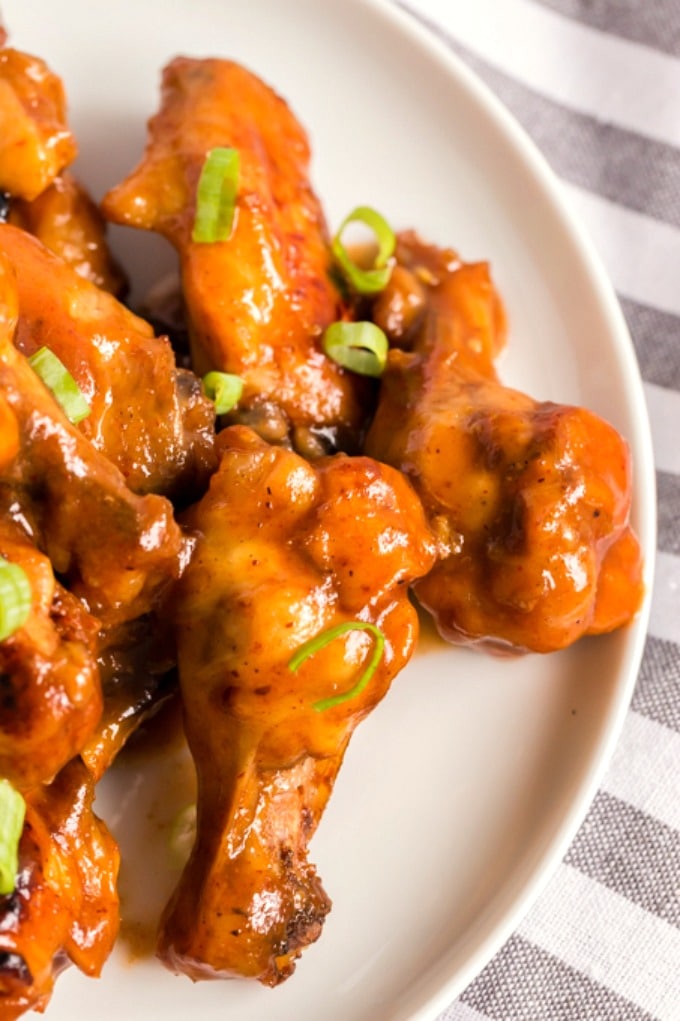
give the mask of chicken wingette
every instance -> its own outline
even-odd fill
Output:
[[[16,425],[15,452],[0,469],[0,512],[20,526],[49,558],[64,583],[107,628],[140,616],[156,607],[159,595],[180,572],[188,549],[166,498],[152,494],[139,497],[128,489],[120,472],[72,425],[54,397],[13,342],[19,318],[18,302],[13,271],[3,257],[0,261],[0,394]]]
[[[197,979],[242,974],[272,986],[289,976],[303,948],[317,938],[331,904],[307,855],[307,845],[323,813],[352,731],[385,694],[392,679],[410,657],[417,635],[417,616],[408,598],[408,584],[428,571],[433,561],[433,542],[416,495],[400,474],[367,458],[336,455],[310,464],[286,449],[268,445],[245,426],[232,426],[220,433],[221,462],[206,496],[188,513],[183,524],[196,535],[197,547],[172,601],[185,725],[198,776],[197,843],[162,921],[159,954],[168,967]],[[383,640],[385,649],[369,683],[358,682]],[[300,665],[290,662],[306,641],[318,642]],[[351,627],[326,645],[323,636],[339,625]]]
[[[75,269],[77,273],[102,289],[118,296],[123,295],[127,288],[127,280],[120,266],[112,254],[106,236],[106,224],[97,205],[82,184],[70,172],[63,172],[33,201],[8,196],[7,221],[36,237],[48,249]],[[0,127],[2,123],[2,112],[0,107]]]
[[[68,369],[90,405],[90,413],[78,426],[78,430],[119,469],[131,490],[141,493],[170,493],[182,491],[186,500],[193,487],[197,495],[204,486],[214,460],[214,405],[203,395],[199,381],[191,372],[178,368],[168,338],[156,338],[151,327],[44,247],[37,239],[13,225],[0,224],[0,252],[13,266],[18,296],[18,319],[13,342],[28,357],[46,345]]]
[[[28,200],[34,200],[77,155],[77,145],[67,122],[65,92],[61,81],[41,59],[4,46],[6,39],[6,31],[0,25],[0,191]]]
[[[367,414],[368,385],[337,366],[321,349],[321,336],[326,326],[343,315],[343,302],[330,274],[331,257],[323,211],[308,181],[309,147],[305,133],[284,101],[257,77],[238,64],[225,60],[176,58],[163,73],[161,108],[149,124],[149,141],[142,163],[129,177],[105,196],[102,207],[109,220],[162,233],[179,252],[194,368],[200,374],[217,369],[241,376],[246,385],[236,415],[271,441],[291,444],[309,458],[329,449],[355,449]],[[232,233],[228,240],[206,243],[192,239],[197,207],[197,186],[207,155],[216,148],[234,148],[239,153],[240,171]]]
[[[393,340],[376,415],[365,443],[365,452],[402,470],[418,491],[439,544],[438,564],[413,587],[418,600],[431,612],[443,637],[453,641],[482,643],[491,647],[546,652],[565,647],[583,635],[607,632],[627,622],[638,609],[642,593],[640,548],[630,526],[631,476],[629,448],[612,426],[585,409],[536,400],[499,383],[493,361],[504,340],[505,323],[502,308],[485,264],[463,264],[454,252],[429,246],[410,233],[400,236],[397,252],[398,271],[375,305],[374,315]]]
[[[71,962],[86,974],[97,977],[112,948],[119,928],[119,908],[116,884],[119,862],[118,847],[93,810],[94,786],[91,775],[79,759],[72,760],[49,785],[38,786],[26,795],[26,817],[18,853],[19,865],[15,891],[0,898],[0,1019],[12,1021],[28,1010],[44,1010],[59,974]]]
[[[32,596],[30,611],[24,624],[0,643],[0,776],[9,780],[17,789],[24,790],[50,780],[79,750],[92,733],[102,712],[102,698],[96,652],[99,623],[74,596],[56,581],[50,560],[39,551],[15,523],[0,519],[0,554],[7,562],[20,567],[28,581]]]

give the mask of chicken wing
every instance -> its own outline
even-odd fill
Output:
[[[99,624],[72,595],[55,580],[51,564],[12,522],[0,520],[0,554],[8,561],[21,567],[29,580],[32,596],[31,610],[24,625],[0,643],[0,775],[22,790],[50,780],[78,751],[91,734],[100,717],[102,702],[96,654],[96,642]]]
[[[77,155],[77,146],[67,123],[65,94],[61,81],[41,59],[4,46],[5,33],[0,29],[0,133],[0,191],[29,200],[35,199]]]
[[[269,446],[244,426],[233,426],[220,433],[221,464],[204,499],[187,513],[185,525],[197,534],[197,548],[174,597],[180,680],[188,739],[198,769],[198,840],[163,920],[158,953],[168,966],[195,979],[243,974],[272,986],[289,976],[303,948],[318,937],[330,903],[307,856],[307,846],[324,809],[353,729],[381,698],[413,650],[418,620],[407,596],[408,584],[431,567],[435,549],[419,503],[409,484],[396,471],[367,459],[338,455],[310,464],[283,448]],[[289,661],[302,644],[330,628],[350,622],[377,627],[384,638],[384,653],[369,684],[355,687],[378,638],[365,630],[351,630],[316,651],[293,672]]]
[[[16,523],[49,558],[56,572],[105,629],[148,612],[156,606],[162,593],[181,571],[188,549],[167,499],[155,495],[137,496],[128,489],[121,474],[68,420],[48,390],[12,342],[18,319],[17,296],[12,273],[4,259],[0,259],[0,392],[15,421],[18,432],[18,452],[0,474],[0,515]]]
[[[538,401],[500,384],[492,363],[505,334],[502,310],[485,265],[464,265],[453,252],[429,247],[412,234],[404,234],[398,244],[399,273],[376,307],[376,318],[390,333],[396,345],[390,354],[377,412],[364,446],[367,453],[404,471],[419,493],[439,542],[440,556],[433,570],[413,586],[418,599],[432,614],[442,635],[448,640],[546,652],[566,646],[582,635],[608,631],[625,623],[637,610],[642,593],[640,548],[628,522],[631,498],[630,456],[626,443],[607,422],[580,408]]]
[[[119,860],[117,845],[92,809],[94,794],[92,778],[80,760],[75,759],[65,767],[51,785],[37,787],[26,796],[26,819],[19,849],[19,867],[15,891],[0,898],[0,1017],[5,1021],[13,1021],[28,1009],[44,1011],[59,973],[71,962],[90,977],[98,975],[112,948],[119,926],[118,898],[116,888]]]
[[[63,172],[33,201],[12,197],[8,213],[8,221],[38,238],[44,246],[98,287],[120,297],[127,290],[127,281],[122,269],[111,253],[106,238],[106,224],[98,207],[81,183],[71,173]]]
[[[330,254],[323,212],[308,180],[309,148],[305,133],[283,100],[259,79],[236,63],[222,60],[177,58],[164,70],[161,109],[150,123],[150,138],[142,164],[106,196],[102,204],[105,215],[115,222],[158,231],[176,247],[180,256],[183,288],[188,310],[193,366],[201,374],[213,368],[234,373],[246,380],[238,415],[271,441],[290,442],[308,457],[330,449],[354,449],[367,412],[368,385],[340,368],[321,351],[320,336],[327,325],[342,316],[341,298],[330,276]],[[227,242],[203,243],[192,242],[197,184],[207,153],[215,147],[234,147],[240,155],[240,181],[233,231]]]
[[[121,471],[132,490],[142,493],[200,492],[213,465],[214,406],[202,393],[200,383],[192,373],[178,368],[168,339],[155,337],[150,326],[47,250],[39,241],[16,227],[0,224],[0,251],[13,265],[18,292],[18,321],[13,343],[28,357],[41,347],[48,346],[72,374],[92,409],[77,429]]]

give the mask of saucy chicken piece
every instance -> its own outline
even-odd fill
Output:
[[[393,677],[409,659],[417,636],[417,616],[407,597],[408,584],[431,568],[435,549],[419,503],[409,484],[395,470],[367,459],[336,455],[310,464],[283,448],[269,446],[245,426],[231,426],[220,434],[221,463],[206,496],[186,514],[185,525],[197,535],[196,551],[173,597],[180,679],[188,741],[196,763],[199,786],[197,836],[193,852],[162,921],[158,954],[168,967],[196,979],[243,975],[273,986],[289,976],[303,948],[318,937],[331,904],[307,855],[307,846],[323,812],[353,729],[385,694]],[[310,655],[294,673],[288,663],[302,644],[336,626],[357,621],[377,627],[384,637],[384,653],[373,675],[360,691],[357,682],[375,651],[376,635],[352,629]],[[337,705],[322,700],[338,696]]]
[[[0,643],[0,775],[22,790],[50,780],[79,750],[99,720],[102,704],[96,655],[97,621],[88,614],[82,604],[55,580],[51,564],[13,523],[0,519],[0,556],[23,569],[31,587],[32,603],[29,615],[23,626]]]
[[[161,109],[149,123],[149,140],[143,161],[132,174],[103,199],[104,215],[116,222],[159,232],[174,245],[180,256],[183,289],[187,307],[193,364],[199,374],[215,369],[240,375],[246,384],[237,415],[272,442],[291,443],[308,458],[330,449],[354,449],[365,418],[369,385],[344,371],[323,353],[320,340],[325,327],[343,315],[342,301],[329,273],[331,258],[324,215],[307,177],[310,157],[307,137],[285,102],[258,78],[236,63],[223,60],[176,58],[163,72]],[[208,153],[217,147],[232,147],[240,154],[240,175],[233,230],[227,242],[199,243],[192,241],[198,179]]]
[[[0,473],[0,515],[16,523],[50,559],[55,572],[106,628],[151,611],[182,568],[189,547],[175,521],[171,504],[163,497],[154,495],[138,496],[129,491],[120,472],[69,422],[53,397],[12,342],[18,319],[17,296],[12,273],[4,259],[0,259],[0,388],[5,406],[12,412],[18,431],[18,453]]]
[[[13,343],[28,357],[44,345],[54,352],[74,377],[92,410],[77,428],[121,471],[131,490],[140,493],[203,490],[214,461],[214,404],[203,395],[199,380],[190,372],[178,368],[168,339],[155,337],[151,326],[130,312],[113,297],[85,279],[49,251],[38,240],[18,228],[0,224],[0,252],[13,264],[18,292],[18,322]]]
[[[120,266],[111,254],[106,238],[106,223],[98,207],[81,183],[71,173],[63,172],[34,200],[12,199],[9,209],[8,219],[10,223],[37,237],[43,245],[94,285],[119,297],[127,290],[127,281]]]
[[[37,787],[26,796],[26,818],[19,848],[19,866],[15,891],[0,898],[0,1017],[5,1021],[12,1021],[28,1010],[43,1011],[51,995],[56,977],[71,962],[88,976],[97,977],[112,948],[120,924],[116,884],[119,862],[118,847],[106,828],[93,812],[94,786],[89,772],[77,758],[63,769],[51,785]]]
[[[367,453],[402,470],[418,491],[439,543],[439,558],[433,570],[413,587],[418,600],[431,612],[442,635],[453,642],[482,642],[491,646],[546,652],[565,647],[582,635],[609,631],[627,622],[637,610],[642,596],[640,547],[629,525],[631,474],[628,446],[611,426],[585,409],[534,400],[499,383],[492,360],[504,338],[504,317],[485,264],[463,265],[453,252],[429,246],[410,233],[400,236],[397,255],[400,272],[376,305],[375,314],[397,345],[390,352],[377,412],[364,446]]]
[[[32,201],[51,183],[60,171],[74,160],[77,154],[77,146],[67,124],[65,95],[61,81],[41,59],[4,46],[6,33],[0,28],[0,77],[0,191]]]

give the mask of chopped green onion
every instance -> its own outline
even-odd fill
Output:
[[[345,218],[331,243],[332,252],[348,281],[357,292],[365,295],[378,293],[383,290],[389,280],[392,270],[392,258],[396,245],[395,235],[390,226],[378,212],[370,207],[361,206],[356,208]],[[364,269],[354,261],[342,241],[342,236],[349,223],[361,223],[370,228],[377,240],[378,249],[371,267]]]
[[[76,424],[89,415],[92,410],[75,380],[57,356],[48,347],[42,347],[27,359],[32,368],[51,392],[71,422]]]
[[[384,370],[387,361],[388,343],[386,335],[376,324],[367,321],[357,322],[348,322],[340,321],[331,324],[326,330],[322,339],[322,347],[326,354],[340,365],[362,375],[380,376]]]
[[[288,666],[291,671],[296,671],[307,659],[315,654],[337,638],[351,631],[360,630],[369,631],[375,639],[373,654],[366,668],[354,687],[347,692],[338,694],[313,703],[314,711],[321,712],[358,696],[366,687],[375,673],[383,654],[385,641],[385,636],[379,628],[372,624],[360,621],[350,621],[336,625],[317,635],[303,644],[290,659]]]
[[[240,161],[238,149],[224,147],[217,147],[208,152],[201,171],[197,189],[195,218],[192,234],[192,241],[202,243],[209,243],[228,240],[232,232],[239,182]]]
[[[30,584],[26,573],[20,566],[0,557],[0,642],[9,637],[24,624],[30,612],[32,600],[32,594]]]
[[[7,895],[12,893],[15,888],[18,865],[18,847],[23,828],[25,813],[25,803],[23,798],[6,779],[0,779],[0,895]]]
[[[244,384],[242,378],[236,375],[212,370],[203,377],[203,385],[206,396],[214,402],[217,415],[225,414],[235,406],[241,398]]]

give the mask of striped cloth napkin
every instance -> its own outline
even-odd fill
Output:
[[[651,418],[657,473],[659,528],[655,591],[646,649],[634,697],[616,753],[586,819],[556,875],[515,934],[438,1021],[680,1021],[680,575],[680,0],[400,0],[400,5],[440,36],[491,88],[529,133],[562,181],[568,202],[595,242],[616,289],[635,344]]]

